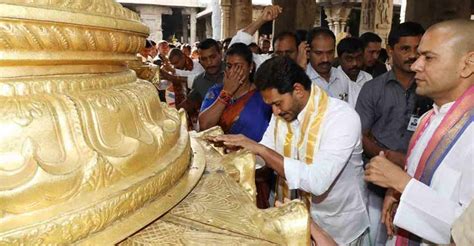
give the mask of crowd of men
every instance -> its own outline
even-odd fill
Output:
[[[473,210],[471,203],[474,193],[474,130],[472,126],[474,107],[474,37],[474,23],[467,20],[455,20],[438,23],[425,30],[420,24],[413,22],[402,23],[391,30],[387,42],[388,61],[380,59],[382,40],[376,33],[367,32],[358,37],[347,37],[336,43],[334,32],[321,26],[307,31],[288,31],[276,34],[272,41],[262,41],[260,47],[253,42],[255,32],[266,22],[275,20],[283,10],[278,6],[268,6],[258,19],[232,37],[221,42],[211,39],[202,40],[193,48],[189,45],[173,48],[165,41],[154,43],[149,40],[141,55],[143,61],[160,65],[160,76],[165,86],[159,86],[161,99],[187,111],[194,130],[203,130],[216,125],[227,127],[224,135],[216,137],[212,142],[221,142],[230,149],[242,148],[256,154],[270,174],[257,171],[257,184],[262,208],[273,206],[275,202],[298,198],[306,202],[312,218],[312,235],[317,244],[368,245],[448,244],[464,242],[463,234],[452,231],[455,220]],[[261,132],[247,134],[247,128],[262,128]],[[272,116],[255,117],[272,111]]]

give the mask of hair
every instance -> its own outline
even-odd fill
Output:
[[[231,55],[236,55],[241,57],[250,65],[254,64],[253,63],[253,54],[250,49],[246,44],[242,43],[233,43],[227,50],[225,54],[224,61],[227,57]],[[255,71],[255,66],[253,66],[253,68],[250,74],[249,78],[252,83]]]
[[[366,32],[359,37],[362,42],[363,42],[364,48],[365,49],[368,45],[368,44],[372,42],[381,43],[382,41],[382,39],[376,34],[372,32]]]
[[[387,61],[389,57],[386,49],[384,48],[383,47],[380,51],[380,53],[378,59],[380,61],[383,63],[385,63]]]
[[[363,51],[364,46],[362,41],[358,38],[352,37],[348,37],[341,40],[340,41],[337,46],[337,53],[338,57],[340,57],[345,53],[354,53],[359,51]]]
[[[306,41],[307,36],[308,32],[308,31],[303,29],[300,29],[296,30],[296,34],[295,32],[297,39],[300,41],[298,42]]]
[[[258,45],[254,42],[253,42],[248,45],[249,49],[251,47],[258,47]]]
[[[172,44],[169,44],[169,48],[172,49],[176,48],[176,45]]]
[[[177,48],[172,48],[174,49],[171,49],[168,55],[168,59],[170,59],[170,61],[173,57],[177,56],[182,57],[184,56],[184,54],[181,50]]]
[[[145,48],[148,48],[146,49],[151,48],[153,47],[152,41],[153,43],[153,41],[147,39],[146,41],[145,39]]]
[[[261,51],[260,47],[254,42],[251,43],[247,46],[250,48],[255,47],[257,50],[259,54]]]
[[[216,40],[209,38],[202,41],[197,44],[197,48],[200,50],[205,50],[209,49],[213,47],[217,50],[216,51],[220,53],[221,51],[220,45],[219,44]]]
[[[289,93],[293,92],[295,83],[300,83],[306,90],[310,90],[312,82],[311,81],[303,69],[294,61],[290,58],[285,56],[276,56],[264,62],[259,68],[256,73],[255,80],[255,84],[258,90],[261,91],[268,89],[276,89],[281,94]]]
[[[158,45],[165,44],[163,43],[170,44],[165,40],[160,40],[159,42],[158,40]]]
[[[156,46],[156,42],[152,40],[150,40],[151,44],[154,46]]]
[[[273,38],[272,46],[275,47],[275,45],[276,41],[280,41],[286,38],[290,38],[294,39],[297,47],[300,43],[300,40],[295,33],[288,31],[284,31],[279,33]]]
[[[398,43],[401,37],[417,36],[421,36],[424,34],[425,30],[419,23],[413,22],[406,22],[402,23],[396,27],[391,29],[391,30],[388,37],[388,44],[390,47],[394,47],[394,45]]]
[[[325,36],[333,39],[335,43],[336,38],[334,33],[329,29],[325,27],[316,27],[314,28],[308,32],[306,41],[311,45],[312,41],[317,37],[321,36]]]
[[[232,39],[233,38],[227,37],[229,38],[225,38],[222,42],[223,45],[227,45],[225,44],[229,45]]]
[[[186,49],[184,48],[191,50],[191,46],[188,44],[182,44],[181,47],[181,49]]]

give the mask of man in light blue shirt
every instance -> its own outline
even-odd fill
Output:
[[[310,53],[309,51],[310,65],[306,69],[306,73],[313,83],[317,85],[328,93],[332,97],[340,99],[348,102],[349,82],[343,74],[331,65],[335,59],[335,45],[336,39],[334,33],[329,29],[322,27],[316,27],[309,32],[307,41],[310,45]]]

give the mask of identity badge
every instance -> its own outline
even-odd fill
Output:
[[[415,131],[418,125],[420,117],[416,115],[411,115],[410,120],[408,124],[407,129],[409,131]]]

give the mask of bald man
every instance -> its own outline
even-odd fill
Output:
[[[472,123],[474,118],[474,40],[471,35],[474,31],[474,22],[467,20],[453,20],[435,24],[423,35],[418,50],[420,56],[410,68],[416,72],[417,94],[432,98],[434,102],[433,109],[427,112],[421,119],[410,143],[407,155],[406,172],[395,164],[387,160],[382,153],[371,160],[366,169],[365,179],[380,186],[389,188],[385,198],[382,218],[386,223],[388,232],[393,233],[391,222],[392,209],[397,202],[398,204],[392,223],[399,228],[394,239],[397,246],[418,243],[448,244],[452,241],[450,233],[453,223],[473,199],[474,195],[474,128]]]

